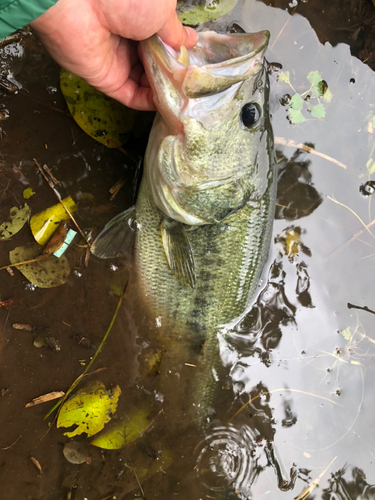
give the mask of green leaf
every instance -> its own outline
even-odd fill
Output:
[[[318,86],[322,80],[322,78],[321,74],[317,71],[312,71],[307,74],[307,79],[311,84],[313,86]]]
[[[32,197],[35,193],[32,189],[32,188],[28,187],[30,188],[26,188],[23,192],[23,198],[27,200],[28,199]]]
[[[290,84],[290,72],[288,71],[284,72],[281,72],[278,77],[278,80],[285,83]]]
[[[315,118],[319,118],[317,119],[324,118],[326,114],[326,111],[324,105],[321,103],[319,103],[311,108],[311,115]]]
[[[352,334],[349,327],[346,328],[346,329],[340,332],[340,333],[344,338],[345,340],[350,341],[352,337]]]
[[[290,100],[289,104],[292,109],[297,110],[302,110],[304,105],[304,101],[299,93],[295,93]]]
[[[65,283],[70,273],[70,266],[65,256],[63,256],[59,259],[52,255],[45,259],[27,264],[17,266],[17,268],[31,283],[40,288],[49,288],[59,286]],[[35,243],[29,244],[29,245],[17,247],[9,253],[9,257],[11,264],[31,260],[40,255],[41,250],[41,246]]]
[[[142,435],[152,423],[153,421],[149,419],[150,410],[140,409],[135,408],[120,424],[113,425],[98,436],[93,439],[89,444],[106,449],[120,449],[125,447]]]
[[[62,92],[65,98],[70,112],[76,122],[86,133],[99,142],[109,147],[121,146],[126,140],[133,127],[135,111],[128,108],[113,99],[109,98],[99,91],[92,87],[79,77],[61,68],[60,77],[60,84]]]
[[[9,215],[9,221],[3,222],[0,226],[0,240],[8,239],[10,238],[19,231],[20,231],[28,219],[30,212],[30,207],[26,204],[22,208],[15,207],[11,208]]]
[[[76,424],[77,428],[73,431],[64,433],[67,437],[72,437],[86,432],[89,438],[104,428],[105,424],[110,421],[117,408],[117,403],[122,390],[117,386],[112,390],[107,390],[102,382],[96,381],[86,388],[80,390],[62,406],[57,422],[57,427],[70,427]]]
[[[180,20],[183,24],[192,25],[198,25],[218,18],[219,17],[223,16],[232,10],[239,0],[206,0],[205,5],[198,5],[188,6],[184,4],[178,4],[177,13]]]
[[[302,123],[306,120],[300,110],[289,109],[289,116],[291,123],[296,124],[298,123]]]

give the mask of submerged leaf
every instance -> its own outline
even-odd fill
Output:
[[[0,225],[0,240],[12,238],[11,237],[15,234],[22,229],[28,218],[30,214],[30,208],[26,203],[22,208],[13,207],[10,211],[9,218],[10,220],[5,222]]]
[[[28,199],[32,197],[35,193],[32,189],[33,188],[26,188],[23,192],[23,197],[24,199]]]
[[[60,79],[60,84],[62,92],[65,98],[70,112],[75,121],[86,133],[99,142],[108,147],[112,147],[121,146],[126,140],[129,132],[132,130],[134,121],[135,111],[126,107],[95,89],[79,77],[61,68]]]
[[[63,256],[59,259],[53,255],[44,259],[27,264],[19,265],[17,268],[31,283],[40,288],[49,288],[59,286],[65,283],[70,271],[70,266],[65,256]],[[9,253],[9,257],[11,264],[31,260],[40,255],[41,248],[38,244],[34,243],[26,246],[17,247]]]
[[[41,245],[46,244],[58,228],[61,222],[69,219],[70,217],[61,203],[59,203],[31,217],[30,226],[32,233],[36,241]],[[77,207],[72,198],[69,196],[61,201],[73,215]]]
[[[102,382],[97,381],[86,388],[80,390],[69,400],[63,405],[59,414],[57,422],[57,427],[70,427],[76,424],[77,428],[73,431],[64,433],[65,436],[72,437],[86,432],[89,437],[103,429],[105,424],[111,420],[111,416],[116,412],[118,399],[122,391],[118,385],[112,390],[107,390]]]
[[[150,411],[143,409],[134,409],[132,413],[119,424],[116,424],[93,439],[90,443],[95,446],[106,449],[119,449],[123,448],[131,443],[143,434],[152,423],[153,422],[149,418]]]
[[[177,10],[178,16],[181,22],[188,25],[196,25],[211,21],[225,15],[233,9],[239,0],[206,0],[203,5],[199,5],[187,6],[179,3]]]

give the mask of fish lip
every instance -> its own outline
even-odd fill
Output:
[[[141,54],[145,66],[151,63],[159,63],[161,70],[170,73],[170,80],[187,98],[196,98],[216,94],[228,88],[236,83],[240,82],[259,72],[263,62],[263,56],[268,44],[270,36],[269,31],[265,30],[256,33],[232,34],[223,35],[208,31],[199,33],[199,39],[195,48],[188,50],[189,54],[194,54],[194,64],[185,65],[177,60],[178,53],[161,40],[158,35],[154,35],[141,43]],[[222,47],[238,54],[217,62],[207,63],[203,59],[199,65],[199,57],[209,52],[210,44],[216,47]]]

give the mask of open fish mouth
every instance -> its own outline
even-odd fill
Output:
[[[212,32],[203,32],[199,34],[199,40],[195,47],[188,51],[183,45],[178,53],[162,41],[159,37],[155,35],[142,43],[141,48],[143,58],[147,58],[157,65],[159,69],[170,74],[170,78],[181,84],[181,91],[187,98],[197,98],[216,94],[222,92],[236,83],[241,82],[258,73],[262,66],[264,53],[269,41],[270,34],[267,30],[248,34],[225,35]]]

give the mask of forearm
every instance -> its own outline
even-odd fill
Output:
[[[45,12],[49,8],[56,3],[57,0],[0,0],[0,39],[3,38],[16,30],[21,28],[37,18]]]

